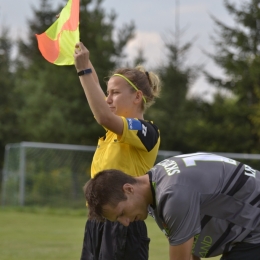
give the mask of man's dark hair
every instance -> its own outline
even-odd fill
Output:
[[[135,178],[122,172],[123,171],[112,169],[108,169],[110,170],[105,170],[100,172],[96,174],[94,178],[88,181],[83,188],[84,192],[88,205],[88,215],[89,219],[95,219],[100,221],[104,221],[103,213],[102,208],[106,205],[110,205],[116,207],[119,202],[126,200],[126,197],[123,190],[123,185],[127,183],[131,184],[135,184],[137,182]]]

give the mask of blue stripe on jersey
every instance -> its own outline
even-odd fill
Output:
[[[126,118],[128,125],[128,129],[133,130],[142,130],[142,125],[140,121],[136,119],[130,118]]]

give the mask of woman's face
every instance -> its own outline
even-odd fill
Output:
[[[133,116],[133,111],[135,111],[137,106],[136,101],[137,95],[141,95],[137,91],[133,91],[131,86],[128,84],[126,80],[118,76],[114,76],[109,79],[107,86],[107,97],[106,102],[108,103],[109,107],[113,113],[119,116],[129,117]]]

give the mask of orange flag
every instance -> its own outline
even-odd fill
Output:
[[[75,45],[79,40],[79,0],[69,0],[66,5],[62,10],[58,18],[45,32],[39,35],[35,34],[38,41],[38,47],[41,53],[46,60],[57,65],[74,65],[74,57],[73,57]]]

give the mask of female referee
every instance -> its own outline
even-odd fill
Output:
[[[123,68],[115,70],[110,76],[107,85],[107,95],[105,96],[100,86],[98,78],[89,58],[89,50],[80,42],[76,44],[74,56],[76,69],[90,107],[97,122],[105,128],[106,134],[98,140],[98,145],[94,155],[91,167],[91,177],[93,178],[97,172],[106,169],[116,169],[139,176],[143,175],[154,165],[158,152],[160,141],[160,136],[158,128],[151,122],[144,120],[144,111],[153,104],[161,89],[159,77],[152,72],[147,72],[140,66],[133,69],[129,68]],[[144,221],[135,221],[126,228],[118,222],[99,222],[95,220],[88,219],[86,225],[81,260],[126,260],[130,259],[147,260],[149,244],[150,240],[147,236],[147,229]]]

